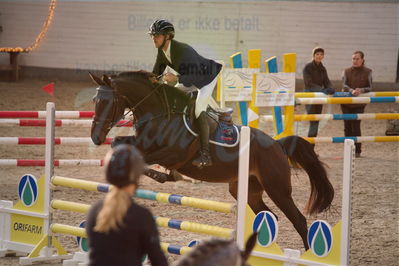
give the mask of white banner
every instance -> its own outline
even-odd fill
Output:
[[[279,72],[277,73],[260,73],[256,74],[256,87],[255,106],[261,107],[270,106],[290,106],[294,105],[295,101],[295,72],[289,73]]]
[[[222,80],[224,97],[225,101],[252,101],[252,77],[254,73],[258,73],[260,69],[254,68],[225,68],[222,74]]]

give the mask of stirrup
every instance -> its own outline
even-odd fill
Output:
[[[213,165],[211,157],[208,151],[206,150],[200,150],[200,155],[191,163],[199,168],[201,168],[211,166]]]

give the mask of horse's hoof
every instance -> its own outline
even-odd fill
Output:
[[[167,180],[167,176],[165,175],[159,175],[155,177],[153,176],[154,177],[149,177],[151,178],[159,183],[165,183]]]
[[[152,169],[147,169],[144,174],[145,175],[156,181],[160,183],[165,183],[168,179],[168,175],[164,173],[158,172]]]
[[[168,177],[167,181],[171,181],[175,182],[178,181],[183,180],[183,176],[175,170],[171,170],[168,176]]]

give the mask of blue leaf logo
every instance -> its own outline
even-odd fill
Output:
[[[257,240],[258,244],[264,247],[268,247],[269,246],[276,241],[278,233],[278,225],[276,217],[271,212],[267,211],[262,211],[257,214],[253,222],[253,232],[258,232]]]
[[[32,175],[23,175],[19,182],[18,189],[18,194],[19,198],[24,205],[28,207],[29,207],[35,204],[37,200],[38,196],[38,186],[36,178]]]
[[[82,252],[88,252],[89,250],[89,248],[87,238],[78,237],[77,235],[76,240],[79,247]],[[79,225],[80,228],[85,228],[86,222],[87,221],[82,221]]]
[[[197,240],[193,240],[189,242],[187,246],[190,247],[194,247],[196,246],[201,242]]]
[[[146,254],[142,256],[144,257],[141,258],[141,262],[144,266],[145,263],[147,266],[148,262],[148,255]]]
[[[330,225],[326,222],[321,220],[316,220],[318,221],[313,222],[309,228],[308,235],[308,243],[310,248],[315,255],[319,257],[323,257],[327,256],[330,252],[332,247],[333,238],[332,237],[332,233]]]

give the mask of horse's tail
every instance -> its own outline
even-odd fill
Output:
[[[304,139],[298,136],[290,136],[277,140],[282,145],[288,156],[290,161],[294,167],[301,166],[307,173],[309,177],[311,186],[311,193],[308,201],[305,207],[305,213],[310,215],[322,212],[330,208],[334,195],[334,189],[327,176],[326,170],[322,162],[318,158],[311,144]]]

